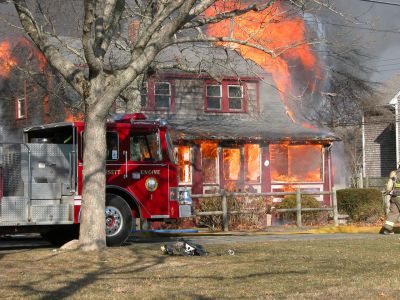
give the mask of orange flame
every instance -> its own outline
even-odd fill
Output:
[[[75,114],[75,115],[70,112],[66,107],[65,110],[65,114],[66,116],[64,120],[66,122],[83,121],[84,119],[84,114],[82,113]]]
[[[43,74],[45,71],[45,69],[47,64],[47,60],[41,51],[34,46],[33,46],[31,42],[25,38],[20,38],[18,47],[19,46],[22,45],[28,49],[29,49],[28,57],[27,57],[30,61],[33,57],[37,59],[38,63],[38,68]]]
[[[218,183],[216,169],[217,171],[217,163],[218,145],[217,143],[209,142],[202,142],[201,145],[202,164],[203,178],[203,182],[206,183]]]
[[[270,147],[271,173],[271,180],[277,182],[322,182],[322,145],[295,145],[271,144]]]
[[[245,58],[255,62],[272,75],[282,99],[288,115],[293,122],[295,122],[294,114],[290,109],[288,101],[288,95],[294,94],[294,89],[291,71],[297,70],[303,72],[302,80],[307,79],[309,83],[307,87],[307,92],[312,92],[315,88],[315,83],[321,79],[321,71],[316,57],[310,45],[306,43],[306,26],[303,19],[299,15],[289,14],[288,10],[280,0],[264,11],[260,12],[251,11],[241,16],[234,17],[233,20],[225,20],[219,23],[210,25],[206,28],[209,35],[217,37],[229,37],[239,40],[246,41],[274,51],[278,56],[274,57],[260,50],[248,46],[236,44],[230,44],[225,42],[219,43],[224,46],[233,48]],[[210,8],[204,13],[209,17],[224,12],[245,7],[245,5],[233,0],[219,0]],[[309,124],[302,124],[309,128],[313,126]]]
[[[225,185],[225,189],[228,191],[233,191],[237,190],[237,186],[239,182],[240,178],[241,161],[240,160],[240,148],[228,148],[223,150],[223,165]]]
[[[185,183],[190,183],[191,181],[191,174],[190,167],[191,169],[190,160],[190,147],[188,146],[178,146],[178,168],[179,178],[180,182]]]
[[[10,50],[10,43],[7,41],[2,41],[4,42],[0,42],[0,76],[7,78],[12,68],[14,68],[17,64],[17,63],[16,59],[12,57]]]
[[[259,182],[260,178],[260,148],[258,144],[246,144],[245,143],[244,148],[246,163],[246,181],[255,181]]]
[[[12,42],[8,40],[0,41],[0,76],[7,78],[12,69],[14,69],[17,65],[21,65],[25,62],[27,66],[31,66],[32,60],[36,60],[38,65],[37,66],[40,72],[44,73],[47,65],[47,61],[45,57],[30,41],[23,37],[17,39]],[[19,53],[16,52],[15,49],[19,51]]]

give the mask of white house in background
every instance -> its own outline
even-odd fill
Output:
[[[362,174],[368,186],[372,187],[383,188],[390,171],[396,168],[396,162],[400,160],[399,125],[399,109],[400,91],[385,104],[377,106],[364,112],[362,127]]]

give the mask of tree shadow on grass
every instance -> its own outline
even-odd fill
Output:
[[[119,267],[111,267],[107,265],[107,257],[104,253],[100,253],[97,265],[98,270],[85,273],[83,277],[78,279],[74,279],[70,281],[64,286],[53,291],[35,288],[35,285],[39,285],[47,281],[53,281],[58,275],[51,272],[45,276],[35,281],[32,281],[28,284],[21,284],[10,286],[8,287],[17,289],[23,292],[26,296],[42,294],[46,294],[38,299],[44,300],[61,299],[77,295],[84,288],[89,286],[99,280],[102,280],[110,274],[129,274],[142,272],[154,266],[165,263],[166,256],[147,255],[146,257],[138,251],[132,248],[132,257],[135,257],[134,261],[124,264]],[[81,270],[63,270],[65,271],[60,270],[63,277],[77,276]],[[138,263],[146,258],[147,260],[152,258],[152,263],[137,267]],[[125,270],[129,268],[129,272]]]

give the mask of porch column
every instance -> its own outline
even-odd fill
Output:
[[[261,192],[271,192],[271,181],[270,164],[270,160],[269,145],[267,144],[262,144],[260,145],[261,149]]]
[[[192,157],[193,155],[192,165],[193,175],[192,180],[192,189],[191,193],[194,194],[203,194],[203,176],[202,171],[201,156],[200,145],[196,144],[195,143],[192,147]]]

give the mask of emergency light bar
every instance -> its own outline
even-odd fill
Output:
[[[113,119],[114,119],[115,122],[126,123],[131,123],[132,121],[139,120],[145,120],[147,119],[145,115],[142,113],[134,113],[132,114],[127,114],[119,115],[115,115]]]

